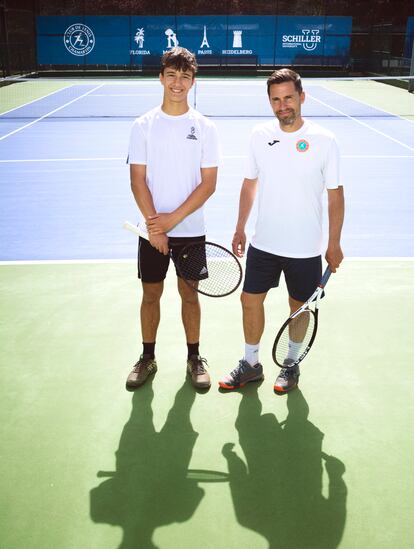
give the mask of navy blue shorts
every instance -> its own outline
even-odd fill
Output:
[[[171,258],[171,254],[164,255],[151,245],[149,241],[143,237],[139,237],[138,246],[138,276],[144,283],[155,283],[163,281],[166,276]],[[198,236],[194,237],[170,237],[168,241],[173,258],[176,259],[184,247],[191,243],[198,242],[205,242],[205,236]],[[178,274],[176,269],[177,276]]]
[[[272,288],[278,287],[282,271],[283,272],[290,297],[300,302],[304,302],[312,295],[320,281],[322,274],[322,260],[320,255],[315,257],[307,258],[289,258],[272,254],[258,249],[250,245],[247,254],[245,276],[243,291],[254,294],[265,293]]]

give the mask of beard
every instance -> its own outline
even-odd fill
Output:
[[[281,125],[288,126],[292,125],[296,121],[298,117],[298,113],[293,110],[291,110],[288,115],[283,116],[283,117],[276,113],[276,117],[277,117]]]

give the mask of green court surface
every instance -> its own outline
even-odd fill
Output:
[[[387,79],[369,80],[362,79],[353,80],[329,79],[320,81],[320,85],[345,96],[379,109],[386,112],[400,116],[409,120],[414,120],[414,94],[407,93],[407,89],[401,88],[391,85],[391,81]]]
[[[54,81],[42,81],[37,79],[31,80],[23,80],[23,78],[19,84],[20,88],[16,91],[16,85],[7,85],[5,84],[0,86],[0,104],[1,102],[0,112],[3,113],[27,103],[35,101],[62,89],[71,86],[71,83],[60,80]],[[14,83],[18,82],[18,79],[14,79]]]
[[[286,289],[272,290],[267,299],[267,327],[261,351],[266,380],[239,391],[224,394],[218,391],[217,379],[235,366],[243,351],[238,294],[219,300],[202,298],[203,314],[202,354],[208,357],[213,384],[209,393],[196,393],[185,378],[186,349],[172,272],[166,284],[157,348],[158,372],[152,382],[132,394],[124,390],[125,379],[140,351],[138,308],[140,293],[133,263],[103,264],[1,265],[1,414],[2,418],[0,546],[5,549],[183,549],[199,547],[215,549],[408,549],[414,546],[412,526],[413,477],[412,473],[413,371],[414,354],[412,328],[414,261],[345,261],[337,275],[331,277],[321,311],[321,324],[317,342],[302,368],[300,389],[283,398],[275,395],[272,388],[276,372],[270,354],[274,331],[286,314]]]

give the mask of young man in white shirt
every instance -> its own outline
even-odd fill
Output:
[[[215,190],[219,157],[217,129],[213,123],[188,105],[188,95],[194,83],[197,66],[194,55],[184,48],[176,47],[165,53],[161,61],[160,81],[163,87],[163,104],[153,109],[136,120],[131,131],[128,160],[131,176],[131,188],[139,210],[138,227],[141,233],[138,251],[138,275],[142,282],[143,294],[140,312],[143,352],[127,379],[126,388],[132,390],[142,385],[148,377],[156,372],[155,345],[160,316],[160,302],[165,278],[170,262],[170,248],[174,258],[190,242],[205,240],[203,205]],[[211,379],[206,369],[207,361],[199,354],[200,318],[200,306],[197,293],[178,276],[177,282],[182,304],[182,320],[187,341],[187,371],[195,388],[209,388]]]
[[[239,215],[233,242],[233,252],[241,257],[244,253],[246,243],[245,226],[258,190],[258,212],[255,230],[247,255],[245,280],[241,297],[243,313],[243,327],[245,339],[245,355],[233,371],[219,382],[221,388],[230,390],[244,386],[248,382],[263,379],[263,368],[259,361],[259,346],[265,323],[264,302],[269,289],[278,286],[280,277],[283,271],[288,289],[290,312],[295,311],[310,297],[320,280],[322,271],[322,197],[326,188],[328,195],[329,238],[325,258],[334,273],[343,259],[340,241],[344,212],[343,188],[339,181],[339,152],[333,133],[301,117],[301,107],[305,100],[300,75],[289,69],[281,69],[272,73],[267,82],[268,95],[271,107],[277,119],[255,127],[252,133],[247,171],[240,194]],[[276,394],[284,394],[297,387],[300,372],[299,366],[282,368],[274,384]],[[295,344],[290,341],[291,362],[294,358]]]

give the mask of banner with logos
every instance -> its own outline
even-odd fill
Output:
[[[185,47],[195,53],[200,64],[218,62],[245,62],[250,59],[260,65],[346,65],[349,61],[352,17],[243,16],[212,16],[93,16],[41,16],[37,17],[37,48],[39,65],[132,65],[157,64],[156,60],[166,51],[177,45]]]

